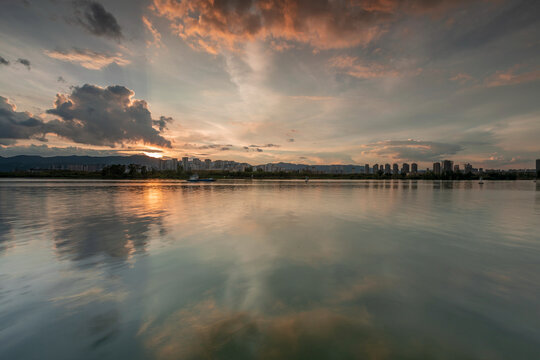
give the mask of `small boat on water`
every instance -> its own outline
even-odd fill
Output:
[[[305,178],[305,183],[308,183],[309,182],[309,178],[307,175]]]
[[[202,178],[202,179],[196,174],[195,174],[191,176],[190,177],[187,181],[190,182],[213,182],[216,180],[212,178]]]
[[[480,177],[479,182],[479,184],[482,184],[480,185],[484,184],[482,177]]]

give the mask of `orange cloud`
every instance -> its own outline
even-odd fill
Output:
[[[458,73],[458,74],[450,78],[451,81],[456,81],[462,83],[468,82],[469,81],[473,79],[474,78],[470,75],[466,73]]]
[[[143,23],[152,36],[153,40],[151,41],[147,41],[147,46],[149,46],[153,45],[157,47],[161,47],[161,35],[158,30],[154,27],[150,20],[147,17],[143,16],[142,19]]]
[[[536,81],[540,80],[540,70],[537,69],[527,72],[516,73],[517,69],[521,66],[517,66],[512,69],[505,71],[498,71],[494,74],[486,79],[485,84],[486,87],[493,87],[513,85],[530,82]]]
[[[443,143],[430,141],[422,141],[411,139],[406,140],[385,140],[361,146],[364,150],[360,153],[365,156],[380,157],[390,158],[394,160],[409,161],[427,161],[438,160],[444,157],[455,154],[463,150],[462,146],[458,144]]]
[[[332,3],[325,1],[311,2],[266,0],[249,2],[198,0],[180,2],[172,0],[154,0],[154,8],[158,14],[171,20],[175,32],[192,46],[205,50],[210,46],[213,50],[218,46],[234,50],[237,43],[257,38],[271,40],[280,50],[288,47],[287,41],[307,43],[318,49],[343,48],[360,45],[366,45],[378,37],[384,30],[384,23],[393,8],[392,1],[388,0],[353,2],[338,2]]]
[[[215,53],[217,48],[235,49],[238,43],[253,39],[269,40],[277,50],[282,50],[292,46],[286,42],[309,44],[317,50],[345,48],[367,45],[382,35],[393,20],[401,14],[408,13],[422,14],[443,12],[463,1],[453,0],[340,0],[336,1],[322,0],[303,1],[299,0],[255,0],[249,1],[227,0],[220,1],[208,0],[154,0],[153,7],[157,14],[171,20],[171,26],[178,35],[194,48]]]
[[[344,56],[336,56],[330,60],[329,65],[339,71],[351,76],[362,79],[366,79],[386,77],[398,77],[402,74],[396,70],[382,64],[374,63],[366,64],[360,63],[358,57]]]

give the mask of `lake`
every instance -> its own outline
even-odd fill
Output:
[[[474,359],[540,359],[540,184],[529,181],[500,182],[386,181],[227,181],[203,184],[172,181],[0,180],[0,359]]]

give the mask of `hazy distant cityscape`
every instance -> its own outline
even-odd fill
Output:
[[[354,174],[405,175],[429,174],[440,175],[454,173],[469,174],[496,173],[534,173],[540,171],[540,159],[537,159],[535,168],[502,170],[478,168],[469,163],[460,164],[451,160],[446,160],[434,162],[431,167],[420,168],[416,162],[369,164],[360,165],[352,164],[317,165],[286,163],[282,162],[255,165],[228,160],[216,160],[185,157],[180,159],[172,158],[155,158],[144,155],[95,157],[87,156],[64,156],[48,157],[19,155],[12,157],[0,157],[0,172],[6,173],[20,171],[38,172],[42,170],[50,170],[88,172],[101,172],[106,166],[117,165],[125,166],[125,171],[140,171],[223,172],[239,173],[248,172],[281,173],[301,173],[347,175]]]

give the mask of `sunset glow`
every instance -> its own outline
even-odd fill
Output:
[[[353,1],[201,0],[123,0],[102,2],[92,1],[7,1],[1,11],[0,82],[0,108],[7,110],[0,121],[0,156],[27,155],[117,155],[135,143],[156,147],[160,151],[139,151],[153,157],[192,157],[262,164],[266,163],[347,164],[417,162],[422,169],[444,159],[486,168],[530,168],[540,150],[540,105],[537,98],[540,90],[539,2],[522,0],[472,1],[368,0]]]
[[[407,359],[534,360],[540,356],[540,0],[0,0],[0,359],[266,360]]]
[[[150,157],[157,158],[162,158],[163,156],[163,154],[162,153],[152,152],[144,152],[144,154]]]

